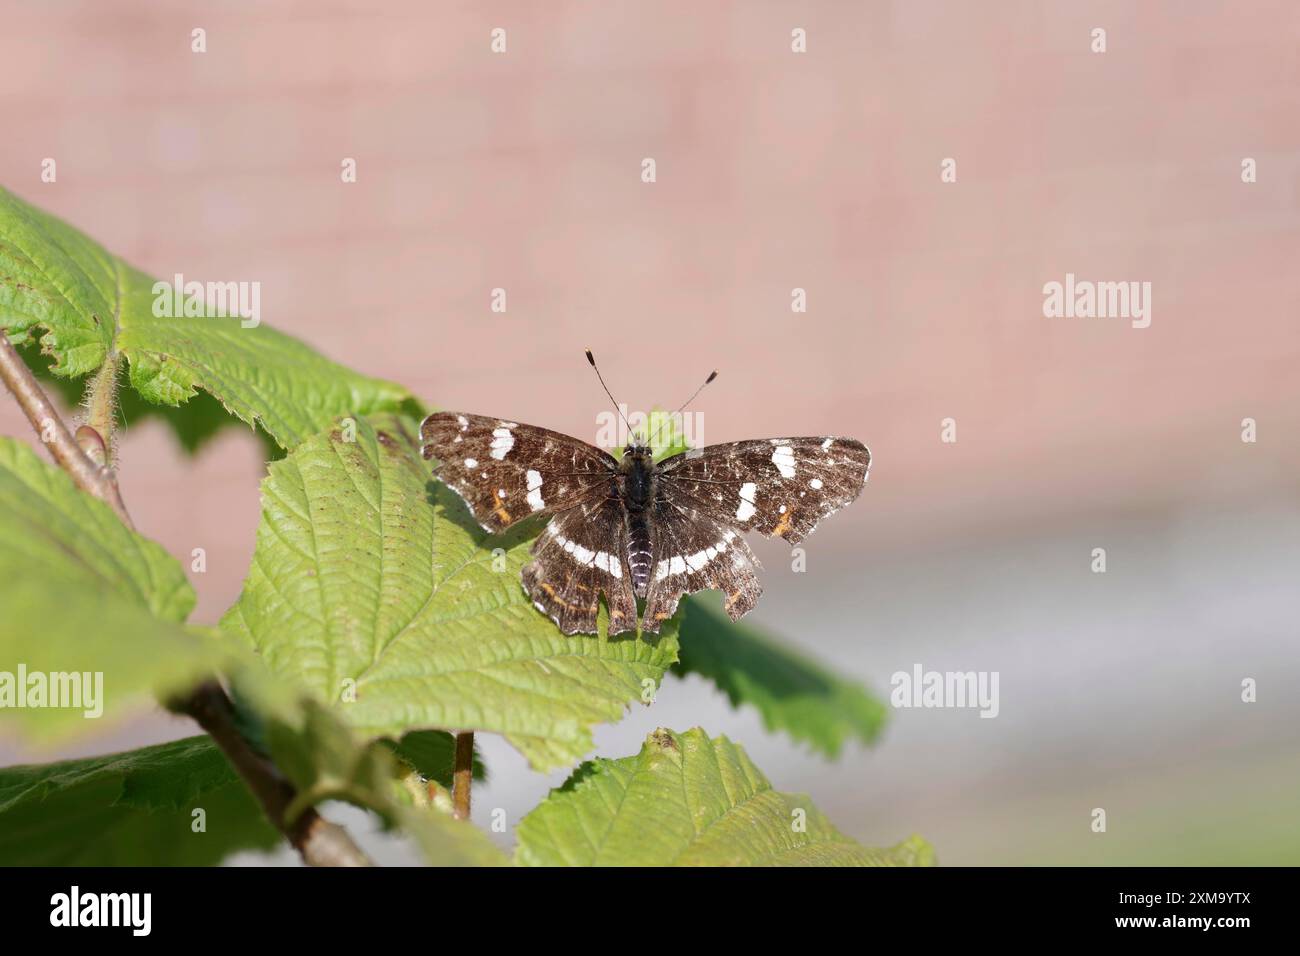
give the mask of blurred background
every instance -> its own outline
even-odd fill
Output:
[[[403,383],[430,403],[546,425],[592,441],[605,400],[581,353],[592,347],[615,394],[634,408],[678,404],[713,366],[722,374],[698,403],[709,442],[789,434],[848,434],[869,443],[876,461],[864,497],[807,541],[807,573],[793,573],[786,544],[758,541],[766,593],[751,618],[887,695],[891,673],[913,669],[1000,672],[1000,711],[896,710],[879,745],[829,762],[773,735],[701,679],[669,680],[656,705],[596,734],[600,755],[628,756],[654,726],[702,727],[740,741],[780,789],[807,791],[843,830],[873,845],[923,833],[946,864],[1300,864],[1300,654],[1300,295],[1295,274],[1300,246],[1300,7],[1290,2],[1010,2],[480,3],[3,1],[0,182],[158,277],[261,281],[263,320],[363,372]],[[228,428],[191,461],[159,423],[128,428],[121,451],[123,493],[140,529],[179,556],[207,549],[196,619],[211,624],[236,599],[253,547],[265,450],[250,431]],[[1151,321],[1043,317],[1043,285],[1070,273],[1090,280],[1151,282]],[[512,824],[565,775],[537,775],[500,739],[481,740],[492,780],[474,793],[477,819],[503,806]],[[159,714],[51,754],[0,738],[2,764],[102,752],[193,734],[194,726]],[[16,406],[0,400],[0,433],[31,438]],[[370,835],[381,861],[414,860],[404,848]],[[1107,809],[1108,832],[1090,832],[1094,807]],[[44,158],[57,159],[57,183],[40,181]],[[207,53],[191,53],[192,29],[206,30]],[[508,312],[490,310],[493,288],[506,289]],[[490,52],[495,27],[506,29],[507,53]],[[1241,701],[1242,679],[1257,680],[1258,701]],[[791,52],[793,29],[806,30],[807,53]],[[356,159],[357,182],[341,182],[343,159]],[[1257,442],[1242,442],[1242,419],[1257,421]],[[1107,549],[1107,573],[1091,571],[1096,547]],[[807,312],[791,311],[794,288],[806,289]],[[955,420],[957,442],[940,441],[943,419]],[[642,182],[642,159],[656,160],[656,182]],[[956,160],[956,182],[941,182],[943,160]],[[1256,161],[1257,182],[1242,182],[1244,159]],[[236,862],[294,862],[289,852]],[[365,828],[344,808],[329,815]]]

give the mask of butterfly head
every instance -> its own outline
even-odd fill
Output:
[[[623,458],[649,458],[653,457],[653,450],[651,445],[638,434],[634,433],[624,448],[623,453]]]

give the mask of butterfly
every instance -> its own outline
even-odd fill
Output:
[[[595,633],[602,593],[608,610],[608,634],[634,630],[638,623],[636,598],[645,600],[640,629],[654,634],[675,613],[681,596],[710,588],[723,591],[725,612],[735,621],[754,607],[761,593],[756,558],[742,536],[752,530],[796,544],[813,531],[820,520],[857,499],[869,476],[870,452],[859,440],[836,437],[775,438],[740,441],[689,450],[656,463],[650,442],[634,436],[618,459],[598,447],[551,430],[496,417],[440,411],[422,421],[422,457],[439,461],[434,474],[464,500],[476,521],[494,535],[535,514],[552,517],[531,548],[532,559],[521,571],[522,586],[538,611],[548,616],[564,634]]]

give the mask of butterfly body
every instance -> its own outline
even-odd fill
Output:
[[[626,559],[635,596],[641,598],[646,596],[653,560],[653,545],[649,512],[653,503],[655,480],[653,456],[650,447],[633,443],[627,446],[620,461],[621,483],[619,494],[624,512],[627,544]]]
[[[533,546],[533,559],[521,572],[522,585],[536,607],[567,633],[595,633],[601,595],[608,609],[610,635],[637,628],[637,597],[645,600],[640,629],[654,633],[675,611],[682,595],[709,588],[723,591],[725,611],[735,620],[752,608],[760,595],[756,559],[742,535],[751,529],[796,543],[812,531],[818,521],[856,498],[867,478],[871,455],[860,442],[845,438],[760,439],[694,449],[656,463],[649,445],[629,443],[620,459],[561,433],[502,419],[444,411],[427,417],[421,427],[424,458],[439,460],[436,475],[463,498],[481,527],[494,534],[535,513],[553,516]]]

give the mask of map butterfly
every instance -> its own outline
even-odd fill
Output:
[[[421,424],[422,456],[439,461],[434,474],[463,498],[479,525],[494,535],[533,515],[552,516],[532,548],[533,560],[522,569],[522,586],[536,608],[553,620],[564,634],[596,633],[600,596],[604,594],[611,636],[637,628],[637,598],[644,599],[641,630],[657,634],[662,622],[673,616],[681,596],[710,588],[724,592],[724,608],[734,621],[754,607],[761,592],[754,555],[742,536],[752,530],[796,544],[812,532],[820,520],[857,499],[869,475],[870,455],[864,444],[849,438],[819,437],[746,440],[689,450],[655,464],[651,444],[633,437],[620,460],[599,448],[558,432],[495,417],[438,411]]]

